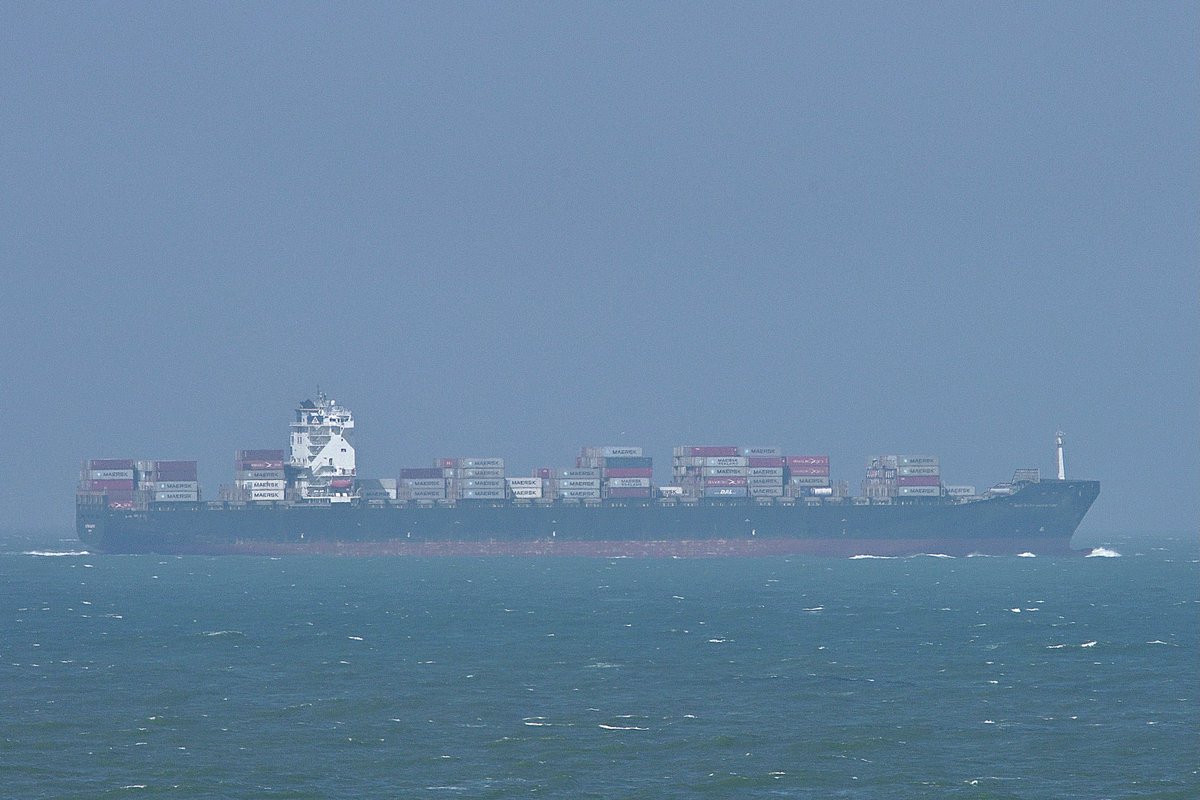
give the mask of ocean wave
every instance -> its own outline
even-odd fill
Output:
[[[22,555],[46,557],[83,556],[92,554],[87,551],[42,551],[35,550],[31,551],[23,551]]]
[[[1036,554],[1027,551],[1025,552],[1019,553],[1017,557],[1026,558],[1035,558]]]
[[[646,731],[650,729],[645,727],[633,726],[624,726],[610,725],[601,723],[597,726],[602,729],[616,731]]]
[[[1107,558],[1113,558],[1122,556],[1119,552],[1105,547],[1096,547],[1084,557],[1087,558],[1100,557]]]
[[[887,560],[896,559],[896,556],[885,556],[866,554],[858,554],[850,557],[850,560],[871,559]]]

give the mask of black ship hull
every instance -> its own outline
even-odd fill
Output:
[[[118,510],[97,502],[77,504],[77,532],[85,547],[96,552],[186,554],[489,555],[674,556],[813,554],[826,556],[942,554],[1067,554],[1073,533],[1099,493],[1098,481],[1045,481],[1023,485],[1011,495],[963,503],[921,501],[862,506],[848,501],[788,505],[741,500],[711,500],[695,502],[611,500],[589,505],[461,502],[448,506],[345,504],[326,506],[222,506],[218,504],[178,504],[145,510]]]

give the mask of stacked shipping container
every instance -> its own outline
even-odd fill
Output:
[[[795,455],[786,457],[786,462],[789,496],[796,497],[821,496],[831,496],[833,491],[830,481],[830,461],[828,455]]]
[[[130,509],[134,507],[135,477],[135,462],[131,459],[92,459],[83,462],[80,477],[80,489],[89,492],[102,492],[106,494],[109,507],[114,508]]]
[[[138,476],[138,491],[144,493],[145,501],[158,503],[171,502],[196,502],[200,500],[197,461],[161,460],[153,461],[138,461],[136,465]]]
[[[401,470],[396,487],[396,499],[404,501],[418,501],[431,502],[451,500],[503,500],[508,496],[507,492],[503,458],[495,457],[437,458],[432,468],[406,468]]]
[[[506,498],[506,489],[503,458],[494,457],[465,457],[456,459],[442,459],[441,462],[455,461],[453,467],[446,467],[450,482],[448,489],[455,499],[464,500],[502,500]]]
[[[786,462],[780,447],[747,447],[742,452],[747,460],[747,485],[749,497],[772,498],[784,496],[784,475]]]
[[[832,494],[828,456],[783,456],[781,448],[772,446],[747,447],[742,449],[732,446],[692,446],[675,447],[673,451],[673,483],[681,489],[684,496],[696,498],[731,497],[773,498],[785,496],[801,496]]]
[[[235,485],[240,499],[250,502],[277,502],[285,499],[286,481],[284,466],[284,450],[262,449],[251,450],[238,450],[235,454],[234,466],[235,474]]]
[[[448,468],[451,472],[455,467],[443,467],[441,462],[446,461],[453,463],[455,459],[444,459],[431,468],[404,468],[400,470],[397,482],[397,499],[404,501],[418,501],[431,502],[447,500],[447,483],[445,474]]]
[[[198,502],[200,498],[196,461],[135,461],[131,459],[91,459],[82,463],[79,487],[81,491],[106,494],[109,507],[125,509],[143,508],[152,503]]]
[[[584,447],[576,461],[576,467],[581,470],[598,470],[598,488],[602,497],[617,499],[649,499],[652,495],[653,459],[644,455],[642,447],[626,446],[603,446],[599,447]],[[586,480],[581,477],[575,480]]]
[[[865,497],[876,499],[899,497],[939,497],[942,493],[939,459],[935,456],[911,455],[885,455],[873,457],[868,461],[866,473],[862,486],[862,492]]]
[[[685,497],[749,497],[748,482],[748,457],[742,455],[737,446],[690,445],[673,448],[673,483],[681,487]]]

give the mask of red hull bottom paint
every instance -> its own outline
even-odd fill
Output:
[[[366,542],[313,541],[309,542],[270,542],[243,540],[206,551],[200,549],[188,551],[195,554],[292,555],[327,555],[367,557],[413,556],[418,557],[458,556],[668,557],[700,558],[704,557],[806,555],[830,557],[940,555],[956,556],[983,555],[1080,555],[1064,541],[1042,539],[1026,541],[1006,539],[965,539],[950,548],[944,539],[864,539],[849,541],[826,539],[764,539],[641,541],[555,541],[551,540],[414,542],[405,540]]]

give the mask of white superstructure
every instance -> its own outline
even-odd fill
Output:
[[[355,452],[349,438],[354,428],[353,416],[349,411],[319,392],[316,402],[307,399],[297,407],[295,420],[291,425],[291,445],[289,465],[294,476],[294,487],[298,498],[308,500],[327,500],[331,502],[350,502],[356,471]]]

